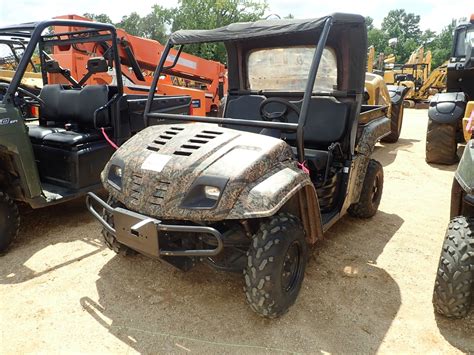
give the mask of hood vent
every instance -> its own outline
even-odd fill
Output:
[[[184,144],[176,151],[175,150],[174,155],[183,156],[189,156],[195,151],[213,139],[219,136],[225,132],[208,130],[204,130],[197,134],[192,138],[190,139]]]
[[[170,182],[164,181],[158,181],[155,190],[153,194],[150,198],[149,202],[152,206],[157,207],[161,207],[162,204],[167,191],[170,184]]]
[[[185,129],[181,127],[170,127],[172,128],[168,129],[161,134],[151,143],[147,146],[147,149],[156,152],[158,152],[162,146],[166,145],[166,143],[167,143],[181,131]]]
[[[132,183],[130,188],[131,190],[131,195],[130,193],[131,201],[134,203],[138,203],[141,193],[141,185],[143,181],[143,177],[141,175],[134,173],[132,176]]]

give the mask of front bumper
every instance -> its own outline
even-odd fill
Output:
[[[205,226],[175,225],[171,225],[163,224],[160,220],[153,218],[119,207],[112,207],[92,192],[88,192],[86,199],[86,204],[88,209],[92,214],[110,234],[114,235],[117,241],[139,252],[153,257],[174,256],[197,257],[208,257],[218,255],[223,249],[223,245],[222,234],[214,228]],[[160,248],[160,235],[171,232],[184,233],[195,235],[197,239],[202,234],[210,235],[216,239],[216,247],[212,249],[165,250]],[[112,215],[114,227],[100,215],[94,207],[94,202]]]

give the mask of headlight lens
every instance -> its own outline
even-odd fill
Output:
[[[184,198],[181,204],[181,207],[191,209],[211,209],[216,207],[220,200],[228,180],[228,178],[212,176],[201,176],[195,181]]]
[[[218,200],[221,192],[219,188],[214,186],[204,186],[204,193],[206,197],[207,198],[213,200]]]
[[[122,186],[122,180],[123,172],[122,167],[118,166],[119,165],[112,164],[110,167],[108,175],[108,182],[115,188],[119,190],[121,190]]]

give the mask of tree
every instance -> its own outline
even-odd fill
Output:
[[[454,30],[457,24],[457,20],[453,19],[450,24],[444,27],[438,36],[437,36],[428,44],[428,48],[432,51],[432,69],[437,67],[447,60],[450,56],[453,43],[453,36]]]
[[[256,21],[262,17],[268,6],[266,1],[256,0],[179,0],[177,8],[172,11],[173,16],[172,31],[180,29],[211,29],[224,26],[236,22]],[[225,48],[220,44],[214,44],[195,45],[186,46],[186,51],[201,57],[225,62],[226,58]]]
[[[421,42],[420,40],[422,32],[419,26],[420,16],[412,13],[408,13],[403,9],[399,9],[395,10],[390,10],[387,16],[383,20],[381,28],[387,38],[397,38],[398,42],[392,49],[397,58],[397,62],[403,63],[408,59],[411,53]]]
[[[83,16],[93,21],[98,22],[107,23],[112,24],[113,23],[109,16],[106,14],[102,14],[84,13]]]
[[[138,13],[134,12],[133,12],[129,15],[123,16],[121,21],[115,25],[118,27],[124,30],[131,35],[140,36],[142,35],[142,19]]]
[[[382,53],[382,52],[386,54],[389,39],[383,31],[374,27],[368,31],[368,44],[374,46],[376,53]]]
[[[367,31],[369,31],[373,29],[374,29],[373,20],[373,18],[369,16],[367,16],[366,18],[365,16],[366,28],[367,26]]]
[[[172,10],[170,10],[158,5],[154,5],[151,12],[146,16],[142,20],[141,28],[142,36],[164,43],[168,36],[167,32],[167,28],[171,26],[173,20],[172,17]]]

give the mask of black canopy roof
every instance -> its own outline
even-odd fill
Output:
[[[168,41],[172,45],[183,45],[197,43],[224,42],[227,52],[229,90],[244,90],[248,87],[245,82],[246,72],[245,74],[246,58],[250,52],[259,48],[263,48],[287,46],[315,46],[321,34],[326,21],[331,18],[332,22],[326,45],[334,50],[337,56],[338,66],[338,89],[342,91],[353,91],[357,93],[363,93],[366,67],[367,47],[367,34],[364,16],[353,14],[336,13],[317,19],[260,20],[255,22],[237,23],[211,30],[182,30],[172,33]]]
[[[338,13],[316,19],[296,19],[274,20],[262,20],[254,22],[248,22],[234,23],[227,26],[209,30],[182,30],[172,33],[169,39],[171,43],[176,45],[209,42],[223,42],[247,39],[254,39],[273,36],[310,33],[321,30],[327,18],[332,16],[334,25],[345,24],[349,25],[354,24],[365,24],[365,19],[361,15]]]

